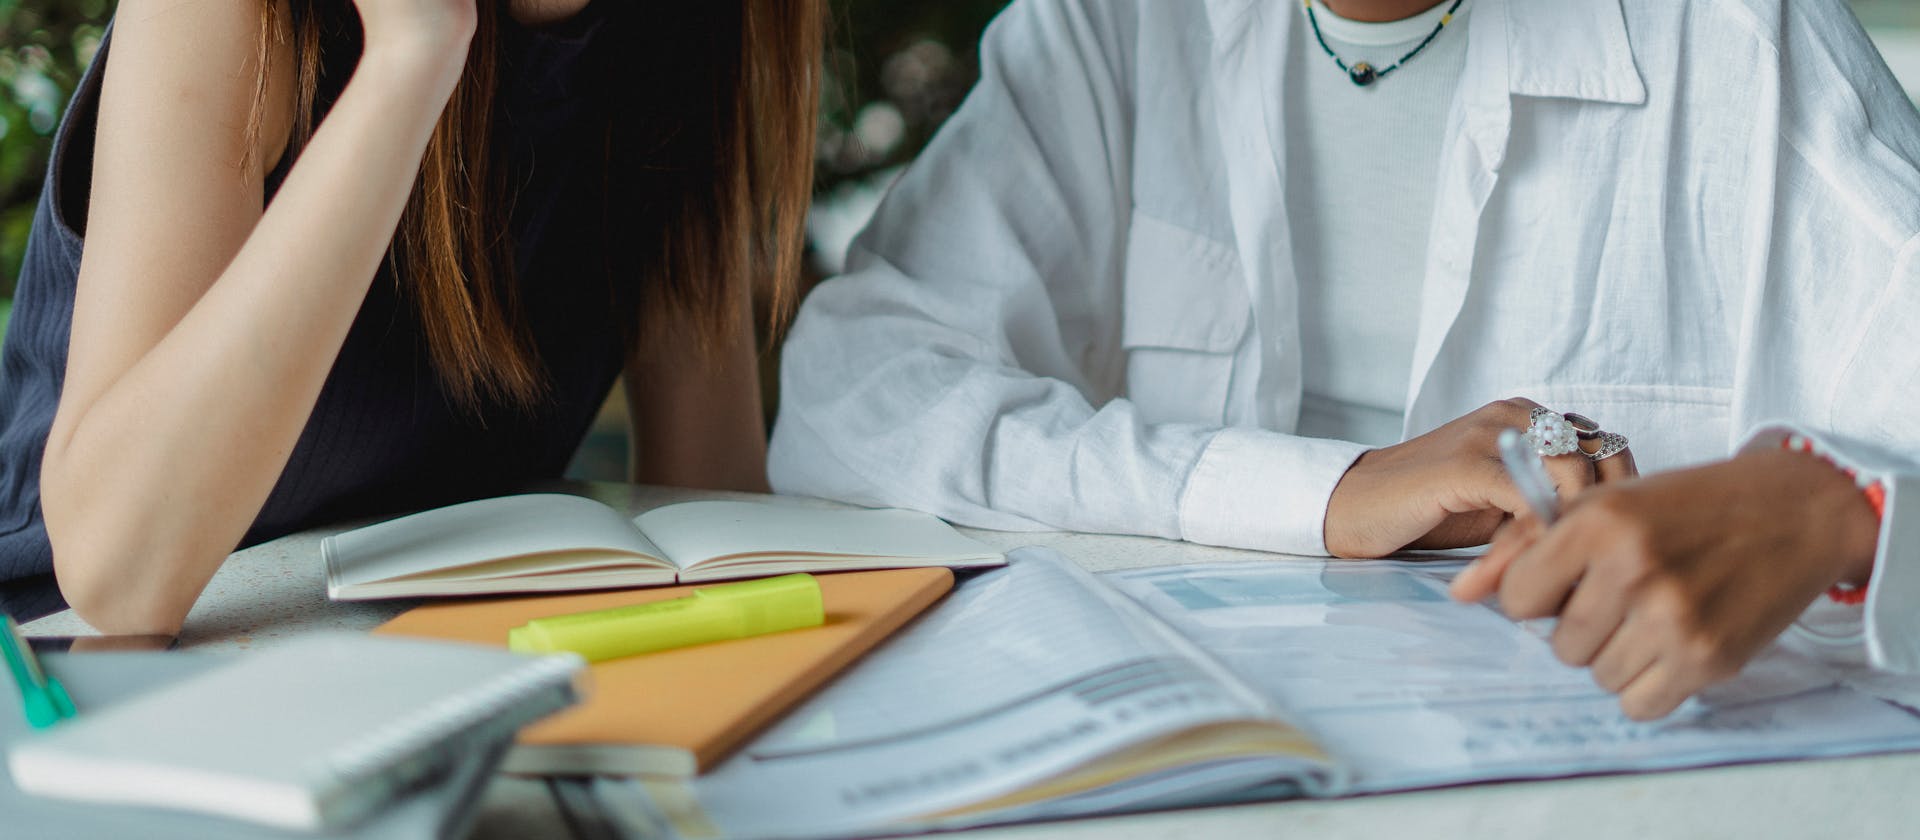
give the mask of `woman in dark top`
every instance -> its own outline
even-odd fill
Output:
[[[0,386],[0,580],[8,612],[32,616],[67,602],[103,632],[173,632],[229,551],[328,519],[436,505],[558,477],[617,374],[626,373],[639,481],[748,489],[764,487],[764,432],[757,398],[751,298],[755,282],[772,282],[776,317],[789,296],[808,193],[822,18],[818,0],[638,4],[614,0],[460,0],[193,0],[121,13],[75,96],[59,134],[6,340]]]

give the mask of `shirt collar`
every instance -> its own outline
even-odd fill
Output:
[[[1482,6],[1502,5],[1507,16],[1509,93],[1533,97],[1563,98],[1631,105],[1644,105],[1648,94],[1636,66],[1619,0],[1509,0]],[[1492,12],[1493,8],[1482,8],[1477,14]]]

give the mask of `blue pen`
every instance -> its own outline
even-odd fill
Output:
[[[1552,525],[1558,516],[1558,498],[1551,478],[1547,472],[1542,458],[1526,441],[1518,430],[1506,429],[1498,436],[1498,447],[1504,467],[1534,515],[1545,525]]]
[[[4,633],[0,633],[0,654],[6,661],[8,670],[21,695],[23,708],[29,724],[36,729],[48,728],[61,720],[74,716],[75,708],[63,685],[57,679],[47,676],[40,666],[18,625],[11,617],[0,616],[0,621],[4,621]]]

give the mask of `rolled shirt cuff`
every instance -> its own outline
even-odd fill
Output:
[[[1766,423],[1748,438],[1742,449],[1778,447],[1789,434],[1799,434],[1812,442],[1817,452],[1870,481],[1880,481],[1886,494],[1877,547],[1865,603],[1861,609],[1862,633],[1869,662],[1879,669],[1904,672],[1920,672],[1920,469],[1906,459],[1869,444],[1830,434],[1813,432],[1788,423]]]
[[[1351,442],[1298,437],[1259,429],[1232,427],[1219,431],[1205,446],[1188,478],[1179,502],[1179,522],[1182,538],[1190,542],[1308,556],[1327,556],[1323,524],[1332,492],[1350,466],[1371,447]]]

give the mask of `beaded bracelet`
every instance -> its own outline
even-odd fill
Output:
[[[1861,478],[1856,470],[1839,466],[1831,457],[1817,451],[1812,441],[1804,436],[1792,433],[1782,440],[1782,449],[1800,452],[1815,456],[1843,472],[1861,488],[1877,519],[1884,519],[1886,492],[1884,484],[1877,480]],[[1837,603],[1848,605],[1859,605],[1865,602],[1868,590],[1867,583],[1856,586],[1837,584],[1828,589],[1827,597]]]

